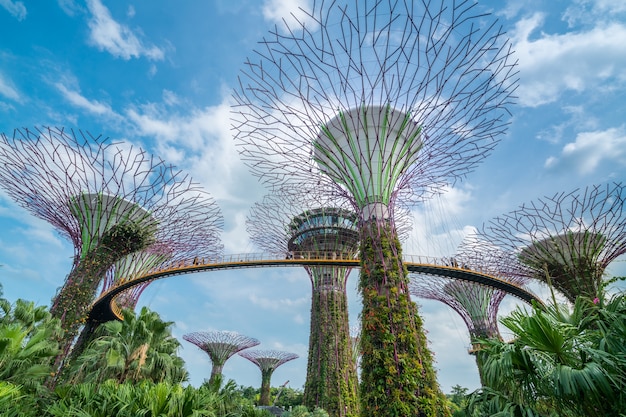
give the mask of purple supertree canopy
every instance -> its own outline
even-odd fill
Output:
[[[450,307],[460,315],[464,321],[472,339],[481,338],[500,337],[498,326],[498,309],[507,292],[478,283],[458,280],[452,278],[417,274],[409,274],[409,287],[411,294],[417,297],[441,301]],[[516,259],[512,254],[503,253],[485,244],[481,245],[472,239],[465,239],[456,255],[448,260],[448,265],[452,267],[478,271],[520,286],[524,285],[528,278],[514,274]]]
[[[242,335],[236,332],[228,331],[207,331],[203,332],[194,332],[183,335],[183,339],[195,345],[202,350],[208,353],[212,360],[218,363],[222,363],[238,352],[251,347],[256,346],[260,343],[257,339]]]
[[[270,184],[306,184],[321,183],[322,187],[347,196],[367,216],[384,214],[397,198],[404,202],[419,201],[472,170],[495,145],[506,128],[506,118],[517,80],[510,44],[496,24],[475,10],[473,2],[463,1],[450,5],[443,1],[363,1],[344,3],[332,1],[316,1],[306,17],[294,25],[277,27],[262,41],[240,76],[240,84],[234,95],[236,103],[233,109],[234,131],[243,157],[255,174]]]
[[[476,235],[477,241],[517,256],[515,267],[517,275],[541,280],[550,284],[563,293],[570,302],[581,296],[593,297],[601,296],[603,277],[606,267],[615,259],[626,252],[626,189],[620,182],[591,186],[540,198],[504,215],[497,217],[486,223]]]
[[[142,150],[132,146],[113,143],[100,136],[95,137],[86,132],[52,128],[15,130],[11,138],[0,134],[0,185],[16,202],[36,216],[51,223],[60,233],[71,240],[77,261],[97,244],[98,238],[122,218],[142,216],[157,224],[168,223],[163,233],[173,241],[189,242],[189,233],[195,234],[202,233],[207,246],[219,248],[219,231],[223,221],[220,211],[213,199],[185,174]],[[208,229],[201,232],[192,222],[201,217]]]
[[[238,353],[241,356],[247,359],[256,365],[263,372],[272,372],[281,365],[287,362],[298,358],[299,356],[293,353],[283,351],[271,350],[246,350]]]

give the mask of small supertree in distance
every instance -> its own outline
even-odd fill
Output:
[[[521,205],[518,209],[490,220],[477,233],[477,240],[510,252],[517,254],[517,274],[542,281],[557,290],[573,303],[580,296],[602,300],[604,295],[604,277],[607,266],[618,257],[626,253],[626,189],[622,183],[609,183],[579,188],[569,192],[561,192]]]
[[[11,139],[2,133],[0,140],[0,184],[16,202],[36,216],[49,222],[64,236],[70,239],[74,248],[74,260],[72,268],[58,294],[54,297],[51,308],[52,315],[60,319],[65,334],[61,344],[61,353],[57,359],[58,364],[69,352],[77,332],[86,320],[89,308],[106,273],[115,263],[132,253],[146,249],[157,242],[159,224],[173,217],[179,220],[178,226],[183,227],[185,216],[175,216],[178,211],[188,211],[183,207],[199,207],[213,223],[207,246],[217,245],[219,241],[218,229],[222,222],[221,214],[213,200],[185,174],[162,161],[133,146],[114,143],[100,136],[93,136],[86,132],[52,128],[33,129],[15,130]],[[169,227],[176,227],[173,221]]]
[[[471,171],[497,143],[499,136],[506,131],[508,109],[517,82],[510,44],[496,22],[489,19],[473,1],[362,1],[347,2],[319,1],[294,24],[278,27],[265,38],[241,71],[239,87],[234,91],[233,126],[243,159],[263,182],[274,185],[281,184],[296,190],[310,184],[318,184],[320,192],[329,190],[350,200],[359,219],[361,273],[359,289],[363,301],[361,343],[361,415],[446,415],[445,398],[438,386],[421,320],[407,290],[408,283],[394,221],[396,207],[421,202]]]
[[[280,366],[287,362],[299,358],[297,354],[282,351],[272,350],[245,350],[238,353],[241,356],[247,359],[256,365],[260,370],[262,375],[262,379],[259,404],[261,406],[270,406],[270,396],[271,378],[274,371]]]
[[[183,335],[183,339],[195,345],[208,354],[212,364],[212,369],[209,381],[209,386],[219,388],[221,384],[223,368],[226,361],[235,354],[243,350],[256,346],[260,343],[257,339],[242,335],[236,332],[228,331],[205,331],[201,332],[194,332]]]
[[[358,414],[358,382],[356,365],[351,354],[347,291],[346,285],[351,268],[329,265],[305,267],[311,281],[312,294],[307,372],[303,402],[309,409],[322,408],[332,416],[354,416]],[[358,252],[359,237],[356,214],[345,200],[342,208],[338,201],[328,202],[306,198],[308,193],[295,196],[277,191],[264,197],[263,201],[254,205],[247,220],[247,227],[252,241],[265,251],[290,258],[306,257],[354,259]]]
[[[467,326],[472,346],[470,353],[475,354],[479,373],[483,382],[482,371],[482,358],[480,354],[480,340],[493,338],[501,339],[498,323],[498,313],[501,302],[507,296],[506,292],[482,284],[454,279],[441,276],[434,276],[412,273],[410,275],[409,290],[414,297],[436,300],[442,302],[459,314]],[[450,267],[475,270],[494,276],[520,286],[525,284],[529,278],[515,274],[515,256],[511,253],[503,253],[492,247],[478,244],[472,239],[464,239],[456,255],[450,258],[447,263]]]

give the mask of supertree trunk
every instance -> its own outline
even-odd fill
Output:
[[[390,222],[373,219],[363,225],[361,237],[361,270],[359,288],[363,301],[361,324],[361,416],[449,416],[445,397],[439,389],[432,363],[432,355],[427,346],[427,341],[416,306],[410,299],[407,274],[402,264],[400,244],[393,226]]]
[[[270,385],[273,372],[280,366],[288,361],[298,358],[298,355],[286,352],[278,351],[246,350],[238,353],[239,355],[247,359],[256,365],[261,370],[262,380],[259,405],[264,406],[270,406]]]
[[[263,406],[271,406],[270,400],[271,401],[270,391],[271,387],[271,377],[273,373],[274,369],[262,369],[261,371],[262,375],[262,379],[260,391],[260,397],[258,405]]]
[[[353,359],[348,314],[347,296],[344,287],[345,279],[343,270],[337,269],[335,275],[330,275],[330,280],[313,289],[311,313],[311,328],[309,342],[309,351],[307,371],[303,403],[310,409],[317,407],[324,409],[331,416],[358,416],[358,381],[355,363]]]
[[[58,365],[69,352],[81,326],[86,323],[88,312],[102,278],[107,270],[119,259],[152,243],[152,235],[149,230],[140,228],[138,224],[130,222],[125,224],[115,226],[103,236],[101,243],[87,253],[75,265],[59,293],[55,298],[50,311],[53,317],[59,318],[65,334],[60,346],[61,354],[56,361]]]

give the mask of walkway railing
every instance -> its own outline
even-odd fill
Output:
[[[98,321],[121,319],[121,311],[113,299],[122,292],[138,284],[171,276],[205,271],[245,268],[272,267],[321,266],[334,266],[352,268],[359,266],[359,259],[346,253],[312,251],[314,252],[290,252],[282,254],[250,253],[225,255],[217,258],[193,258],[185,260],[166,262],[148,271],[144,274],[125,281],[123,280],[103,294],[91,306],[90,319]],[[440,276],[482,284],[497,289],[502,290],[527,302],[535,301],[542,305],[541,301],[537,296],[520,286],[482,271],[471,269],[466,265],[457,263],[454,258],[441,258],[425,256],[403,255],[403,261],[409,272]]]

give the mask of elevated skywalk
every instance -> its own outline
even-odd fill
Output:
[[[342,258],[340,254],[319,252],[297,252],[285,254],[280,257],[274,254],[246,254],[226,255],[216,259],[204,259],[194,258],[187,260],[165,263],[149,271],[145,274],[120,283],[99,297],[91,306],[89,318],[98,322],[122,319],[121,312],[114,299],[117,295],[139,284],[172,276],[193,273],[244,268],[284,267],[323,266],[337,266],[349,268],[357,268],[361,264],[358,258]],[[500,278],[463,266],[453,265],[449,258],[440,258],[420,256],[404,255],[403,261],[409,273],[441,276],[453,279],[477,283],[504,291],[528,303],[535,302],[543,304],[541,300],[533,293],[517,285]]]

